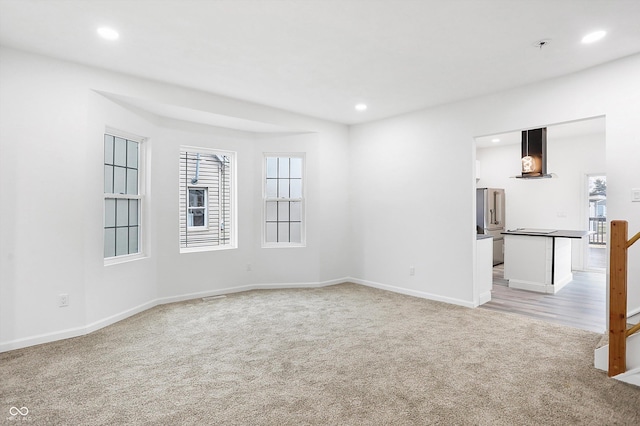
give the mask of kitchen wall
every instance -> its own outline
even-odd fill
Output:
[[[371,285],[471,306],[478,303],[473,296],[473,274],[475,258],[475,137],[596,117],[606,117],[606,165],[609,219],[625,219],[634,233],[640,230],[640,203],[631,202],[631,189],[640,187],[640,170],[636,164],[640,155],[640,135],[637,131],[637,119],[640,113],[640,54],[578,73],[532,85],[352,127],[350,137],[352,165],[351,188],[354,256],[354,276]],[[640,249],[629,252],[629,283],[640,282]],[[569,176],[553,159],[548,169],[559,174],[559,179],[540,182],[541,187],[568,182]],[[629,286],[629,311],[640,310],[640,285]],[[554,222],[566,220],[556,216],[560,208],[573,216],[565,200],[555,199],[557,206],[547,214]],[[515,175],[519,166],[517,157],[508,175]],[[510,183],[530,187],[538,182],[528,181]],[[409,275],[409,265],[415,266],[415,276]],[[510,227],[519,224],[507,217]],[[485,175],[490,167],[482,166]],[[525,226],[536,226],[528,220]]]
[[[512,229],[520,227],[529,228],[587,230],[588,226],[587,174],[605,173],[606,167],[605,124],[604,118],[598,118],[602,125],[602,132],[568,137],[557,137],[555,132],[556,126],[548,126],[547,159],[547,170],[556,176],[551,179],[517,179],[513,177],[520,174],[520,162],[521,150],[520,145],[495,146],[477,149],[477,158],[480,163],[480,177],[477,187],[492,187],[505,188],[506,200],[506,229]],[[588,244],[586,239],[573,241],[573,269],[581,269],[585,268],[584,255]]]

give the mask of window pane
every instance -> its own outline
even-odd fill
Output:
[[[200,226],[205,226],[206,222],[205,221],[205,210],[203,209],[190,209],[190,215],[189,213],[190,219],[189,217],[190,222],[189,226],[193,226],[196,227]]]
[[[266,184],[266,197],[269,198],[276,198],[277,196],[277,188],[278,180],[276,179],[267,179]]]
[[[269,178],[277,178],[277,158],[275,157],[267,157],[266,162],[266,177]]]
[[[295,243],[300,243],[302,242],[301,237],[301,223],[290,223],[290,242]]]
[[[268,223],[266,224],[265,235],[265,239],[267,243],[273,243],[277,242],[277,223]]]
[[[278,158],[278,177],[281,178],[288,178],[289,176],[289,158],[287,157],[280,157],[282,158]]]
[[[127,141],[127,167],[132,168],[138,168],[138,143],[133,141]]]
[[[128,226],[128,200],[124,199],[116,199],[116,226]]]
[[[136,226],[134,227],[130,227],[129,230],[129,253],[137,253],[139,252],[138,243],[139,238],[138,237],[138,227]]]
[[[293,198],[302,198],[302,180],[300,179],[291,179],[290,182],[290,197]]]
[[[104,134],[104,163],[107,164],[113,164],[113,156],[114,140],[114,136]]]
[[[114,184],[113,193],[120,194],[124,194],[126,190],[126,169],[121,167],[114,167]]]
[[[302,158],[291,158],[290,161],[290,177],[293,178],[302,178]]]
[[[278,223],[278,242],[289,242],[289,224],[290,223],[287,222],[283,223]]]
[[[205,205],[205,190],[203,189],[190,189],[189,192],[189,207],[204,207]]]
[[[290,219],[288,220],[295,221],[301,221],[302,219],[302,203],[300,202],[291,202],[290,205]]]
[[[138,171],[134,169],[126,169],[127,171],[127,194],[133,194],[137,195],[138,193]]]
[[[278,197],[281,198],[289,198],[289,179],[279,179],[278,182]]]
[[[129,227],[124,227],[122,228],[116,228],[116,256],[124,255],[128,254],[128,233]]]
[[[113,166],[105,165],[104,168],[104,192],[107,193],[113,193]]]
[[[139,225],[138,217],[139,215],[138,202],[139,204],[138,200],[129,200],[129,219],[128,223],[130,226],[135,225]]]
[[[281,221],[288,221],[289,219],[289,202],[278,202],[278,220]]]
[[[115,145],[114,164],[121,166],[126,166],[127,152],[127,144],[125,139],[115,137]]]
[[[267,202],[266,205],[266,220],[269,221],[277,221],[277,202]]]
[[[105,199],[104,227],[115,227],[116,209],[116,199]]]
[[[109,229],[104,229],[104,257],[111,257],[115,256],[115,228]]]

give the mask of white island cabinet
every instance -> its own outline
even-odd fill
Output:
[[[580,239],[589,234],[589,231],[562,230],[532,229],[519,228],[515,230],[503,232],[505,244],[504,263],[504,278],[507,279],[511,288],[554,294],[573,279],[571,268],[571,239]]]

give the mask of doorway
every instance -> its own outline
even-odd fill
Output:
[[[508,287],[508,281],[504,279],[504,264],[493,267],[493,281],[492,300],[484,304],[483,308],[509,312],[602,333],[606,328],[606,252],[607,236],[606,213],[606,172],[606,156],[605,117],[597,117],[578,121],[547,126],[547,169],[552,178],[535,180],[515,179],[521,171],[521,131],[489,135],[476,138],[476,182],[478,187],[490,187],[505,188],[506,206],[506,229],[524,228],[593,230],[592,236],[573,242],[572,261],[574,280],[555,294],[535,293]]]
[[[602,174],[591,174],[587,176],[588,217],[589,229],[592,233],[589,237],[588,252],[586,269],[591,270],[604,271],[606,268],[606,256],[607,228],[606,213],[607,209],[606,202],[606,175]]]

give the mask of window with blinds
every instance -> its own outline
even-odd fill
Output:
[[[221,248],[231,248],[235,247],[234,199],[235,153],[224,151],[210,150],[203,148],[182,147],[180,155],[179,194],[179,239],[181,252],[200,251]]]
[[[304,201],[304,154],[265,154],[264,194],[264,234],[263,247],[301,247],[305,245]]]

